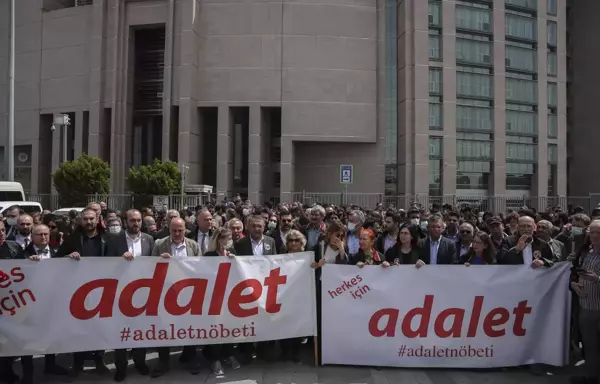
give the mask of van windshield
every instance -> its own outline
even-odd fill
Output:
[[[34,212],[41,212],[40,206],[36,205],[21,205],[23,206],[19,206],[19,207],[24,213],[29,214],[33,213]],[[0,213],[5,214],[7,209],[9,208],[8,206],[4,207],[5,206],[0,206]]]
[[[25,199],[21,192],[17,191],[0,191],[0,201],[25,201]]]

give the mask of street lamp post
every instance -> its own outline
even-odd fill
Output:
[[[14,90],[15,92],[15,10],[15,0],[11,0],[10,7],[10,51],[9,74],[9,94],[8,127],[7,150],[8,181],[14,181],[14,121],[15,99]]]

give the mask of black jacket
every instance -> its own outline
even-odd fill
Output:
[[[503,245],[501,254],[496,256],[498,264],[507,265],[515,265],[524,264],[523,253],[515,248],[518,242],[520,236],[518,233],[508,237],[503,240]],[[534,235],[533,240],[531,244],[532,248],[533,259],[539,259],[543,261],[545,266],[549,267],[553,265],[553,252],[548,244]]]
[[[114,234],[107,237],[106,251],[105,254],[107,256],[112,256],[117,257],[121,256],[129,250],[126,237],[126,231],[122,230],[119,234],[114,235]],[[140,233],[141,238],[141,242],[142,256],[151,256],[154,245],[154,239],[151,235],[144,233]]]
[[[0,247],[0,259],[17,259],[22,251],[21,246],[17,242],[9,240],[5,240],[3,244]]]
[[[274,239],[277,252],[277,254],[283,254],[287,253],[287,250],[286,245],[282,239],[281,238],[281,233],[279,228],[278,227],[274,229],[267,232],[267,236],[268,236]]]
[[[82,256],[105,256],[107,249],[107,243],[109,240],[111,235],[100,229],[98,233],[101,239],[101,255],[82,255],[83,243],[83,236],[86,236],[80,226],[79,228],[65,239],[57,251],[56,257],[65,257],[74,252],[78,252]]]
[[[37,253],[34,247],[34,243],[30,243],[25,249],[22,249],[20,253],[18,258],[24,259],[28,259],[31,256],[37,256]],[[57,254],[55,250],[48,246],[50,258],[56,258],[56,254]]]
[[[436,265],[444,265],[455,264],[458,262],[458,258],[456,246],[455,242],[447,238],[440,236],[440,243],[438,248]],[[431,263],[430,246],[430,239],[428,236],[427,238],[419,240],[418,245],[419,259],[423,261],[426,265]]]
[[[375,247],[379,253],[384,254],[386,253],[385,246],[385,242],[387,238],[389,233],[388,231],[384,231],[376,240],[375,243]],[[397,241],[397,236],[393,239]],[[391,246],[388,250],[392,248]]]
[[[385,260],[392,265],[396,263],[400,264],[404,264],[402,258],[403,257],[401,253],[399,244],[395,244],[395,245],[388,249],[385,253]],[[414,248],[411,250],[409,264],[415,264],[419,259],[419,253],[417,248]]]
[[[250,235],[245,237],[235,242],[234,246],[235,250],[235,254],[239,256],[252,256],[253,252]],[[263,236],[263,256],[272,255],[276,255],[277,253],[274,239],[268,236]]]

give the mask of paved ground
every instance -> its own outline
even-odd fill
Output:
[[[566,370],[554,370],[553,375],[535,376],[521,369],[513,369],[506,372],[485,370],[479,371],[459,370],[377,369],[340,366],[328,366],[317,368],[313,367],[307,354],[302,364],[284,363],[265,363],[257,362],[234,371],[225,367],[225,376],[217,378],[207,369],[197,376],[190,375],[177,361],[178,354],[173,354],[172,370],[164,376],[156,379],[140,376],[130,364],[127,380],[123,383],[136,384],[144,383],[153,384],[182,383],[233,384],[516,384],[568,384],[568,374]],[[93,367],[89,367],[75,383],[113,383],[112,375],[100,376],[94,373]],[[38,375],[36,383],[60,383],[66,380]],[[148,353],[148,364],[151,368],[157,361],[157,353]],[[43,371],[43,359],[39,358],[36,362],[36,373]],[[61,355],[58,359],[61,364],[68,366],[70,358]],[[15,371],[20,374],[20,365],[17,361]],[[106,360],[111,361],[110,353]],[[114,370],[114,365],[109,364],[110,368]]]

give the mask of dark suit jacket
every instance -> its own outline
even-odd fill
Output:
[[[287,249],[285,244],[283,240],[281,238],[280,230],[279,228],[275,228],[274,230],[268,231],[266,235],[274,239],[276,248],[277,254],[283,254],[287,253]]]
[[[397,260],[399,264],[403,264],[402,256],[399,245],[395,243],[395,245],[389,248],[385,253],[385,260],[389,263],[393,265]],[[411,250],[409,264],[415,264],[419,259],[419,253],[418,248],[414,248]]]
[[[37,256],[37,252],[35,250],[33,243],[30,243],[27,247],[20,252],[18,258],[24,259],[28,259],[31,256]],[[48,246],[49,250],[50,257],[52,258],[56,258],[56,252],[55,250]]]
[[[515,248],[520,236],[518,233],[504,239],[503,242],[502,253],[496,257],[498,264],[509,265],[515,265],[524,264],[523,253]],[[536,252],[540,252],[540,258],[548,268],[554,264],[552,250],[548,244],[534,235],[531,245],[532,247],[533,259],[536,259],[535,254]]]
[[[67,237],[63,242],[57,251],[56,257],[64,257],[74,252],[82,253],[83,243],[83,236],[85,236],[81,229],[77,229],[77,230]],[[105,256],[106,254],[107,246],[106,245],[112,235],[100,230],[99,234],[101,237],[101,255],[80,255],[83,256]]]
[[[113,256],[117,257],[121,256],[129,250],[127,242],[125,230],[122,230],[119,234],[111,236],[108,241],[107,246],[106,252],[106,256]],[[142,256],[150,256],[152,252],[154,245],[154,240],[152,236],[145,233],[140,233],[141,237]]]
[[[9,240],[5,240],[3,244],[0,247],[0,259],[14,259],[19,258],[19,254],[22,252],[22,248],[17,242]]]
[[[188,233],[186,233],[185,237],[194,241],[198,243],[201,250],[201,245],[199,240],[198,239],[198,230],[197,226],[193,226],[195,227]],[[207,249],[210,243],[210,240],[214,232],[211,228],[208,233],[208,238],[206,242],[207,247]]]
[[[457,251],[455,242],[450,239],[440,236],[440,243],[438,248],[437,257],[437,265],[441,265],[456,264],[458,261]],[[431,263],[430,246],[430,239],[429,237],[419,240],[418,245],[419,259],[423,261],[424,263],[429,264]]]
[[[234,247],[236,255],[241,256],[253,256],[253,251],[250,236],[247,236],[235,242]],[[263,236],[263,255],[276,255],[277,251],[274,239],[268,236]]]

